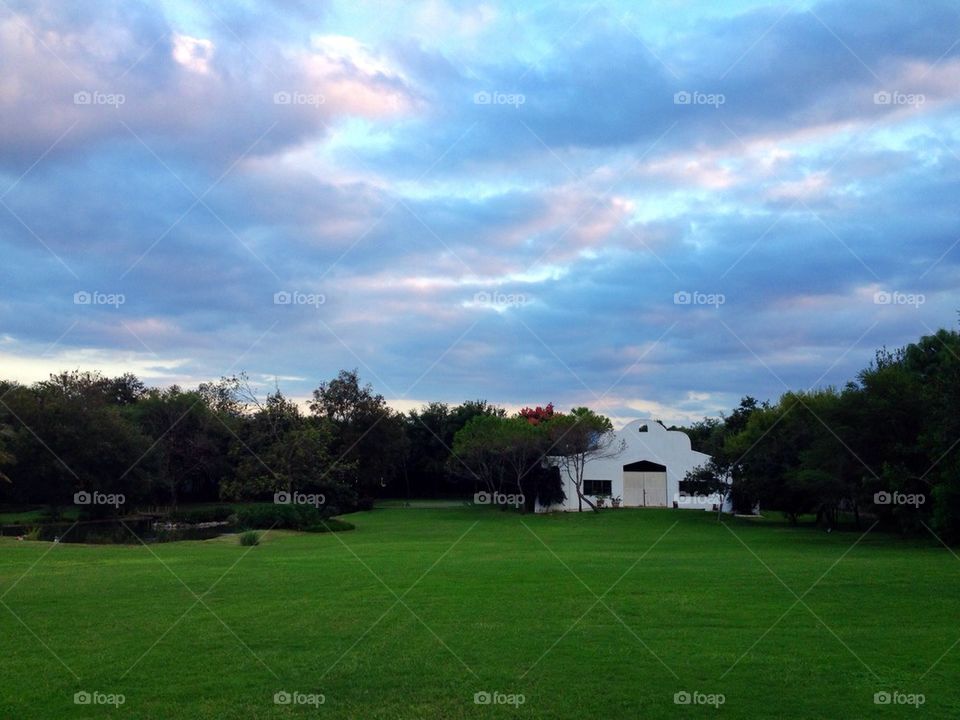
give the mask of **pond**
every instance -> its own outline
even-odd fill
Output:
[[[107,544],[134,544],[209,539],[237,529],[228,522],[211,522],[192,525],[167,523],[154,517],[132,517],[132,518],[50,523],[35,525],[8,525],[0,527],[0,536],[24,536],[33,528],[39,528],[39,540],[70,543]]]

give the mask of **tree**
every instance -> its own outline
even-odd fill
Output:
[[[552,402],[543,407],[537,406],[534,408],[525,407],[519,411],[519,416],[525,420],[530,424],[537,425],[548,422],[555,417],[555,412],[553,403]]]
[[[48,504],[56,515],[59,509],[74,502],[74,495],[81,491],[123,495],[128,504],[146,495],[150,459],[147,455],[150,443],[122,408],[112,403],[100,376],[94,373],[69,372],[55,375],[30,387],[8,386],[0,408],[0,427],[5,427],[4,452],[17,460],[5,470],[10,480],[9,496],[17,502]],[[90,505],[82,508],[91,515],[118,511],[118,506]]]
[[[497,431],[492,439],[497,452],[499,453],[508,472],[508,478],[524,498],[525,509],[534,509],[536,498],[535,488],[530,474],[545,459],[547,436],[541,424],[532,422],[527,417],[519,416],[511,418],[498,419]]]
[[[549,435],[545,424],[531,422],[528,417],[520,414],[509,418],[492,415],[478,415],[468,422],[455,436],[451,463],[461,464],[492,493],[501,493],[508,489],[517,491],[524,499],[524,510],[532,510],[541,491],[545,500],[557,498],[557,489],[551,483],[556,482],[553,473],[541,472],[543,463],[550,449]]]
[[[221,478],[231,473],[232,469],[228,458],[232,437],[230,430],[217,416],[207,403],[207,398],[198,391],[184,391],[175,385],[164,390],[150,389],[138,400],[132,410],[133,416],[141,429],[153,439],[152,453],[156,455],[153,498],[159,503],[176,506],[184,494],[195,499],[209,500],[218,498],[218,486]]]
[[[12,482],[8,476],[3,472],[3,468],[12,466],[16,464],[16,457],[8,449],[15,436],[12,428],[4,423],[0,423],[0,482],[8,484]]]
[[[333,429],[333,455],[346,466],[352,467],[353,483],[364,507],[370,507],[379,490],[397,477],[405,453],[404,426],[403,417],[391,410],[382,395],[374,393],[371,384],[361,386],[357,370],[340,372],[334,380],[322,383],[313,393],[313,402],[309,405],[314,417],[328,421]]]
[[[730,466],[734,482],[743,493],[766,507],[783,512],[795,524],[801,514],[816,512],[822,518],[834,519],[846,490],[847,454],[837,432],[840,398],[833,389],[810,392],[786,392],[775,406],[754,408],[750,413],[743,430],[731,436],[725,445],[727,458],[738,458]]]
[[[732,484],[727,466],[720,460],[712,457],[709,461],[687,472],[680,484],[681,489],[688,493],[709,496],[715,494],[718,498],[718,508],[717,517],[718,523],[722,516],[723,507],[732,489]]]
[[[419,409],[411,409],[405,417],[407,446],[404,456],[404,482],[408,499],[412,489],[423,495],[436,496],[442,493],[443,486],[450,474],[446,469],[454,434],[458,428],[454,428],[454,419],[449,406],[441,402],[432,402]],[[412,475],[414,486],[410,485]]]
[[[498,433],[504,418],[491,415],[477,415],[471,419],[455,435],[452,450],[452,457],[447,461],[452,471],[462,475],[464,470],[471,477],[482,483],[489,492],[501,492],[505,471],[505,463],[498,446]]]
[[[234,446],[237,468],[235,477],[224,481],[220,488],[224,496],[239,499],[256,499],[277,493],[311,492],[324,494],[328,502],[336,501],[339,506],[349,508],[355,504],[356,494],[346,488],[347,477],[354,469],[352,464],[333,460],[333,429],[331,423],[325,419],[304,417],[296,403],[287,399],[277,387],[262,403],[251,393],[247,395],[256,409],[243,428],[239,441]]]
[[[562,470],[573,482],[578,498],[578,511],[582,512],[584,501],[592,510],[597,511],[596,505],[583,493],[584,472],[586,464],[592,460],[614,457],[620,454],[625,446],[625,441],[617,442],[612,423],[607,417],[600,415],[585,407],[576,407],[568,414],[555,417],[549,423],[551,454],[556,458]]]
[[[746,395],[732,412],[719,418],[705,418],[684,429],[690,438],[692,447],[710,456],[708,462],[690,471],[680,483],[680,490],[696,494],[719,496],[718,522],[721,516],[723,507],[728,498],[732,498],[735,508],[749,513],[756,503],[740,482],[743,473],[741,449],[730,444],[730,440],[745,429],[751,415],[760,407],[754,398]]]

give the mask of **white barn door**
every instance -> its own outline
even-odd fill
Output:
[[[622,505],[630,507],[640,507],[644,506],[644,473],[640,472],[627,472],[625,471],[623,475],[623,492]]]
[[[667,475],[665,466],[648,461],[641,461],[624,466],[623,477],[623,505],[630,507],[667,507]]]

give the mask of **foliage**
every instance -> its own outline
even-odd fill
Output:
[[[530,424],[537,425],[548,422],[554,418],[555,412],[553,403],[548,403],[545,407],[537,406],[533,408],[526,407],[520,410],[518,414]]]
[[[131,373],[112,378],[74,369],[28,386],[0,380],[0,504],[43,505],[54,519],[67,507],[85,519],[218,500],[270,501],[276,493],[306,492],[326,498],[322,510],[250,511],[249,519],[299,528],[317,525],[318,519],[371,506],[375,496],[465,496],[480,489],[525,495],[526,509],[560,502],[564,488],[556,469],[571,479],[581,509],[592,501],[581,493],[585,463],[618,452],[610,420],[585,407],[559,413],[552,403],[525,408],[513,416],[481,399],[454,406],[435,402],[401,416],[354,371],[344,371],[315,389],[308,415],[276,387],[264,397],[257,393],[244,373],[194,388],[148,388]],[[712,459],[683,480],[686,490],[729,496],[739,512],[759,507],[783,512],[795,521],[810,512],[829,528],[848,516],[858,525],[866,520],[906,532],[934,532],[949,543],[960,540],[960,341],[957,331],[940,330],[900,349],[881,349],[873,362],[844,387],[786,392],[773,404],[747,397],[727,416],[705,419],[685,429],[695,446]],[[71,505],[80,492],[124,497],[122,506],[108,503]]]
[[[561,469],[573,482],[578,498],[578,510],[582,512],[584,503],[596,511],[596,505],[583,491],[585,465],[590,461],[615,456],[623,450],[623,441],[617,444],[612,423],[608,418],[585,407],[576,407],[567,415],[558,416],[551,420],[548,427],[551,454],[557,458]]]
[[[317,525],[325,519],[326,513],[312,505],[294,504],[252,503],[238,506],[236,513],[238,527],[256,529],[271,529],[275,528],[301,530]]]
[[[175,385],[164,390],[152,389],[144,393],[135,406],[133,416],[140,428],[154,440],[155,445],[152,451],[154,496],[161,500],[165,495],[170,505],[176,505],[182,495],[208,495],[215,492],[220,478],[230,473],[228,456],[231,438],[229,430],[204,401],[204,397],[198,392],[185,392]]]
[[[328,503],[339,508],[353,509],[356,504],[356,494],[349,483],[348,473],[354,469],[354,464],[333,459],[334,430],[330,422],[322,418],[304,417],[296,404],[276,389],[262,403],[251,394],[251,404],[256,408],[239,430],[239,442],[232,447],[237,468],[235,474],[221,483],[221,496],[238,500],[267,500],[279,493],[299,492],[325,496]]]
[[[345,472],[349,483],[361,500],[375,497],[381,488],[386,487],[397,478],[406,449],[403,417],[389,408],[383,396],[374,392],[371,384],[361,385],[357,371],[344,371],[332,380],[321,384],[314,392],[310,408],[315,419],[332,427],[331,457],[335,458],[334,466]]]
[[[434,497],[460,493],[466,467],[451,455],[456,434],[474,417],[485,416],[506,417],[505,411],[482,400],[471,400],[454,407],[438,402],[429,403],[421,408],[409,411],[405,418],[406,451],[403,461],[403,486],[393,491],[388,487],[384,493],[406,497]]]
[[[960,334],[944,329],[897,350],[880,349],[873,363],[840,391],[830,388],[804,392],[787,392],[774,404],[760,404],[748,397],[723,421],[705,420],[688,429],[697,447],[712,456],[711,463],[688,476],[686,482],[717,487],[728,481],[735,506],[742,510],[757,503],[767,509],[782,511],[795,523],[802,514],[815,513],[820,523],[832,528],[843,514],[850,514],[859,527],[864,516],[904,532],[926,532],[927,527],[949,542],[960,540],[960,456],[955,443],[960,434]]]
[[[150,438],[129,418],[127,405],[117,403],[116,383],[108,382],[96,373],[65,372],[29,387],[9,385],[0,408],[5,472],[10,482],[0,483],[0,498],[11,503],[42,503],[57,507],[73,504],[75,492],[84,491],[125,494],[127,501],[143,497],[148,493],[150,464],[140,461],[150,448]],[[105,514],[115,508],[100,505],[88,508],[92,514]]]
[[[256,546],[260,544],[260,540],[261,534],[255,531],[247,531],[240,534],[239,541],[242,546]]]
[[[453,468],[463,467],[472,478],[485,489],[491,492],[516,492],[524,497],[526,510],[534,509],[537,499],[544,505],[562,501],[564,496],[559,476],[545,467],[553,445],[549,428],[561,416],[554,413],[552,405],[548,405],[549,413],[540,408],[535,416],[528,412],[509,417],[497,415],[478,415],[471,419],[454,437],[453,454],[449,462]]]

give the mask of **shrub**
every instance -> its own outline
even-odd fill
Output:
[[[255,546],[260,544],[260,533],[253,531],[248,531],[241,534],[239,539],[242,546]]]
[[[25,540],[33,541],[37,541],[41,539],[41,527],[31,527],[25,532],[23,536]]]
[[[319,524],[325,518],[325,514],[312,505],[294,505],[261,503],[245,505],[236,510],[237,523],[240,527],[254,529],[263,529],[278,528],[300,530]]]

